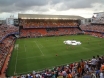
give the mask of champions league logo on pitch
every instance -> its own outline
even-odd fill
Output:
[[[81,42],[79,41],[71,40],[68,40],[64,41],[64,44],[71,45],[81,45]]]

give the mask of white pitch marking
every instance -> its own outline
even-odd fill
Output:
[[[26,47],[24,43],[25,53],[26,51]]]
[[[36,56],[24,58],[17,59],[19,60],[26,59],[38,57],[42,57],[43,55],[39,56]]]
[[[40,51],[43,56],[44,56],[44,55],[42,51],[36,42],[35,42]]]

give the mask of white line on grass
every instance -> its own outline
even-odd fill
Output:
[[[32,71],[26,71],[28,72],[17,73],[17,75],[24,74],[32,73]]]
[[[43,46],[40,42],[39,44],[43,49]],[[34,40],[34,42],[35,42],[35,41]],[[37,42],[38,42],[38,41],[37,40]]]
[[[43,68],[41,69],[35,70],[36,72],[44,70],[50,68],[50,69],[56,66],[52,66],[52,67]],[[25,74],[32,73],[32,71],[26,71],[28,72],[17,73],[17,75],[20,74]],[[58,64],[57,66],[59,66]],[[34,71],[34,70],[33,69],[33,71]]]
[[[41,44],[40,45],[43,49],[43,45]]]
[[[40,51],[43,56],[44,56],[44,55],[42,51],[36,42],[35,42]]]
[[[16,75],[16,71],[17,61],[18,53],[18,49],[15,50],[17,50],[17,54],[16,59],[15,68],[14,75]]]
[[[30,57],[18,59],[18,60],[25,59],[33,58],[38,57],[42,57],[43,55],[39,56]]]
[[[24,48],[26,53],[26,47],[24,43]]]

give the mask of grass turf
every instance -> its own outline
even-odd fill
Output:
[[[67,36],[51,37],[34,38],[30,38],[18,39],[16,40],[15,45],[18,45],[18,51],[17,48],[14,48],[9,64],[7,71],[7,75],[9,76],[17,74],[22,74],[32,72],[34,70],[36,71],[45,69],[46,68],[53,68],[55,66],[66,64],[68,64],[72,62],[79,61],[81,59],[86,59],[90,58],[94,55],[103,55],[104,53],[104,49],[103,44],[104,46],[104,40],[100,38],[90,36],[86,35],[70,35],[72,36]],[[82,43],[81,45],[73,46],[65,45],[63,42],[63,41],[68,40],[73,40],[73,39],[81,42]]]

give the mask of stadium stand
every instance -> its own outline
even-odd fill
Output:
[[[56,29],[52,28],[45,28],[47,29],[44,28],[42,29],[21,29],[20,32],[20,37],[35,37],[48,36],[54,36],[65,35],[69,35],[81,33],[81,32],[82,31],[77,28],[54,28]]]
[[[20,37],[34,37],[49,36],[53,36],[66,35],[75,34],[82,33],[79,27],[79,19],[84,19],[81,17],[77,16],[73,16],[57,15],[46,15],[30,14],[19,14],[18,16],[20,23],[19,25],[21,26],[20,31]]]
[[[10,53],[11,49],[11,47],[15,46],[12,44],[14,44],[15,38],[13,35],[16,34],[18,34],[19,30],[19,28],[17,27],[5,25],[1,25],[0,28],[0,73],[2,73],[3,67],[5,63],[7,57]]]
[[[104,25],[80,25],[80,28],[85,32],[83,33],[87,34],[98,37],[103,38],[104,38]]]
[[[5,38],[0,44],[0,73],[2,70],[2,68],[8,54],[9,54],[11,47],[13,47],[13,45],[15,37],[11,36],[9,36]]]

